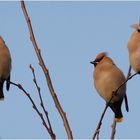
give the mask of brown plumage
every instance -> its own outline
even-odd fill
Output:
[[[94,79],[94,85],[97,91],[102,98],[108,103],[110,99],[112,96],[113,91],[114,91],[126,80],[124,75],[122,71],[116,66],[111,58],[109,58],[105,52],[98,54],[95,60],[91,62],[95,66],[93,75]],[[121,122],[123,117],[121,109],[122,102],[124,97],[126,93],[126,84],[119,89],[117,96],[114,96],[109,105],[109,106],[113,111],[115,115],[116,120],[117,122]]]
[[[3,87],[5,80],[10,80],[11,63],[11,56],[9,50],[6,45],[5,42],[1,36],[0,38],[0,100],[3,99],[4,99],[3,88]],[[9,90],[10,86],[10,85],[7,81],[6,85],[6,89]]]
[[[135,30],[132,34],[128,42],[129,59],[131,67],[132,67],[135,72],[140,72],[140,26],[139,24],[135,24],[132,26]]]

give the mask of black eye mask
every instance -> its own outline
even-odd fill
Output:
[[[136,30],[140,33],[140,29]]]

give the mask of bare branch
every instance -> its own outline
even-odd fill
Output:
[[[114,140],[116,131],[116,123],[115,118],[114,118],[112,126],[112,129],[111,138],[109,139]]]
[[[46,78],[47,84],[49,89],[54,102],[57,109],[63,121],[64,125],[68,138],[69,139],[73,139],[72,131],[71,131],[68,120],[66,116],[66,114],[63,110],[59,101],[53,87],[51,79],[49,73],[48,68],[46,67],[42,57],[41,52],[36,42],[33,31],[30,19],[27,12],[24,2],[24,1],[21,0],[20,3],[21,1],[21,7],[23,11],[28,27],[30,35],[30,38],[34,47],[39,63],[39,64],[43,71]]]
[[[106,105],[102,114],[99,122],[94,134],[92,139],[95,139],[97,135],[99,138],[99,133],[101,125],[102,125],[102,121],[104,117],[106,111],[108,107],[108,105]]]
[[[125,79],[128,79],[131,75],[131,66],[129,66],[129,69],[127,74],[127,78]]]
[[[17,84],[8,80],[7,81],[7,82],[17,87],[22,91],[23,91],[23,93],[27,96],[25,97],[29,97],[28,98],[32,104],[33,109],[34,109],[42,121],[42,123],[46,129],[47,131],[50,135],[52,139],[56,139],[55,135],[52,135],[52,133],[50,133],[50,129],[47,125],[45,120],[42,114],[41,112],[40,114],[40,112],[35,104],[35,103],[28,92],[25,90],[21,84]]]
[[[51,133],[52,137],[56,138],[56,136],[53,131],[52,128],[48,114],[48,111],[45,109],[43,101],[41,94],[41,92],[40,87],[39,87],[37,82],[35,73],[34,69],[30,64],[30,68],[32,72],[33,76],[33,80],[37,89],[39,96],[40,100],[40,104],[45,114],[47,121],[48,121],[49,129],[50,130],[49,133],[50,135]]]
[[[118,87],[114,93],[115,94],[117,94],[118,90],[131,79],[138,74],[140,73],[134,73],[134,74],[126,78],[126,80]]]

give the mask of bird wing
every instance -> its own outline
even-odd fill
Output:
[[[6,82],[6,88],[8,91],[10,87],[10,83],[8,82],[9,80],[10,82],[10,74],[7,79],[8,81],[7,81]]]
[[[125,103],[125,107],[127,112],[129,112],[129,109],[127,96],[126,93],[124,97]]]

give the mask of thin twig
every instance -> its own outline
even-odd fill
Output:
[[[39,96],[40,100],[40,104],[45,114],[46,118],[48,122],[50,132],[49,130],[49,134],[51,134],[53,138],[56,138],[56,136],[53,131],[52,128],[48,114],[48,111],[45,109],[43,101],[41,94],[41,91],[39,86],[37,82],[35,73],[34,69],[30,64],[30,68],[32,72],[33,76],[33,80],[37,89]]]
[[[129,66],[129,69],[127,74],[127,78],[125,79],[128,79],[131,75],[131,66]]]
[[[114,118],[112,126],[112,129],[111,138],[109,139],[114,140],[116,131],[116,124],[117,124],[115,120],[115,118]]]
[[[117,94],[118,90],[131,79],[138,74],[140,73],[134,73],[134,74],[130,76],[118,87],[114,93],[115,94]]]
[[[71,132],[70,126],[68,120],[66,116],[66,114],[63,110],[59,101],[53,87],[52,82],[50,77],[48,68],[46,67],[42,57],[41,52],[39,48],[35,39],[32,27],[31,22],[29,17],[25,6],[24,1],[21,0],[20,3],[21,1],[21,7],[23,11],[28,27],[30,35],[30,38],[34,47],[39,63],[39,64],[43,71],[46,79],[47,83],[49,89],[54,102],[57,109],[63,121],[64,125],[68,138],[69,139],[73,139],[72,130]]]
[[[113,98],[113,97],[117,95],[115,93],[114,91],[108,103],[106,103],[106,105],[100,119],[97,127],[95,131],[92,139],[95,139],[98,134],[98,138],[99,136],[100,128],[102,124],[102,119],[103,121],[104,116],[109,105],[109,104]]]
[[[25,97],[29,97],[28,98],[32,104],[33,109],[34,109],[39,116],[42,121],[42,123],[46,129],[47,131],[50,135],[52,139],[56,139],[55,135],[53,135],[50,133],[50,129],[47,125],[45,120],[42,114],[41,112],[40,114],[40,112],[35,104],[35,103],[28,92],[25,90],[21,84],[17,84],[11,81],[7,80],[7,82],[17,87],[22,91],[23,91],[23,93],[27,96]]]
[[[128,79],[127,77],[126,79],[116,90],[112,92],[112,95],[109,101],[106,105],[104,110],[102,114],[99,122],[97,127],[95,131],[92,139],[95,139],[97,135],[98,134],[99,136],[98,132],[99,133],[101,125],[102,125],[102,121],[106,111],[108,107],[114,96],[117,96],[118,90],[124,85],[131,79],[138,74],[140,73],[136,73],[131,76],[130,76],[129,75],[132,75],[130,74],[131,68],[129,68],[128,75],[129,76]]]
[[[99,133],[101,125],[102,125],[102,121],[104,117],[106,111],[108,107],[108,105],[106,105],[102,114],[99,122],[94,134],[92,139],[96,139],[95,138],[97,135],[99,138]]]

